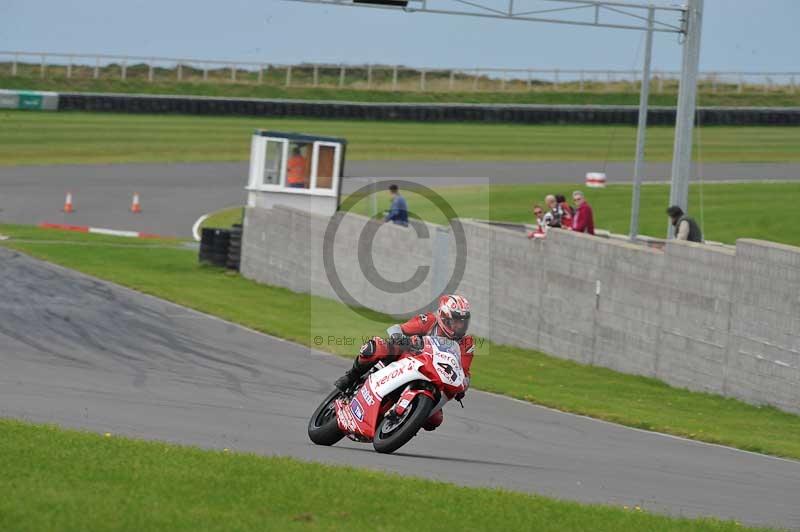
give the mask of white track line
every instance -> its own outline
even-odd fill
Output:
[[[199,229],[201,224],[212,214],[210,213],[204,215],[197,219],[192,228],[192,232],[194,240],[199,242],[201,241],[201,237],[199,233]]]
[[[139,238],[141,233],[133,231],[117,230],[112,229],[98,228],[90,227],[88,233],[117,236]]]

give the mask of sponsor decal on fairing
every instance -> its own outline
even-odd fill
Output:
[[[402,375],[404,373],[404,369],[402,366],[398,366],[390,373],[383,376],[375,382],[374,387],[381,386],[390,380]]]
[[[459,361],[455,356],[448,352],[444,351],[439,351],[434,354],[434,366],[438,374],[444,382],[457,386],[462,383],[465,377]]]
[[[364,416],[364,410],[357,398],[354,398],[350,405],[350,409],[353,415],[359,422],[363,422]]]
[[[431,380],[419,373],[418,368],[423,367],[423,363],[413,358],[409,358],[394,362],[378,372],[373,373],[370,377],[369,383],[372,394],[380,400],[393,390],[407,381],[417,378],[424,380]]]
[[[337,401],[337,411],[338,419],[341,421],[340,426],[345,432],[356,432],[357,428],[355,420],[351,412],[350,408],[347,408],[346,404],[342,404]]]
[[[360,393],[364,400],[366,402],[368,406],[372,406],[374,405],[374,401],[373,397],[371,393],[368,389],[366,385],[361,388],[361,389]]]

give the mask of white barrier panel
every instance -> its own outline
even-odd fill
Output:
[[[585,183],[587,187],[592,188],[605,188],[607,179],[605,173],[599,172],[590,172],[586,174]]]
[[[58,93],[53,92],[35,91],[26,91],[8,90],[0,89],[0,109],[16,109],[39,110],[57,110],[59,97]]]

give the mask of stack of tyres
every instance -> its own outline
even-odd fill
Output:
[[[230,240],[230,231],[225,229],[203,228],[199,257],[200,262],[209,263],[216,266],[225,267],[227,263]]]
[[[223,229],[215,229],[213,251],[211,263],[216,266],[225,267],[227,263],[228,251],[230,240],[230,231]]]
[[[234,224],[232,229],[230,231],[230,235],[227,259],[226,267],[232,270],[239,271],[240,267],[242,238],[243,230],[241,224]]]
[[[202,228],[201,239],[199,254],[199,262],[204,263],[211,263],[212,259],[214,240],[214,236],[216,229],[212,228]]]

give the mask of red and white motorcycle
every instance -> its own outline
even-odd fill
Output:
[[[385,366],[379,362],[361,380],[358,384],[346,392],[336,390],[329,394],[311,416],[308,427],[308,435],[314,444],[331,446],[346,436],[356,442],[372,442],[374,449],[381,453],[391,453],[400,448],[416,435],[427,419],[460,393],[465,391],[468,385],[461,363],[460,345],[455,341],[440,337],[426,336],[417,350],[407,352],[399,359]]]

